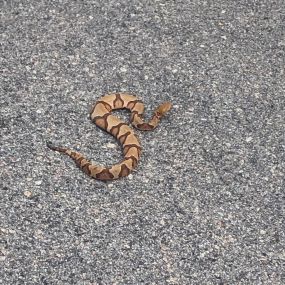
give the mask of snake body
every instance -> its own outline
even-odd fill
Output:
[[[143,102],[133,95],[126,93],[117,93],[106,95],[100,98],[93,107],[90,113],[90,118],[97,126],[111,134],[122,144],[123,150],[124,158],[120,163],[112,165],[111,167],[104,167],[93,164],[80,153],[64,147],[58,147],[49,142],[46,144],[49,148],[67,155],[73,159],[80,169],[81,169],[88,175],[93,178],[104,181],[117,179],[128,175],[137,165],[141,152],[141,147],[139,142],[132,129],[125,123],[115,116],[111,114],[112,110],[121,109],[125,108],[131,111],[130,123],[137,129],[145,131],[153,130],[158,124],[165,113],[171,109],[171,102],[165,102],[157,108],[149,122],[144,122],[142,117],[144,110],[144,106]]]

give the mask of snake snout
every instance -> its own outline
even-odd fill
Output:
[[[171,109],[172,105],[170,102],[165,102],[159,106],[157,110],[161,115],[163,115],[169,111]]]

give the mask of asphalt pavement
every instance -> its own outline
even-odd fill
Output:
[[[139,1],[84,1],[0,0],[1,30],[0,123],[0,284],[9,285],[25,284],[142,285],[242,284],[257,285],[261,284],[280,285],[285,284],[284,266],[285,262],[285,134],[285,4],[284,0],[236,1],[229,0]],[[114,138],[96,127],[89,119],[89,109],[102,95],[113,92],[129,92],[138,96],[146,105],[146,118],[150,118],[154,109],[164,101],[172,101],[173,109],[153,132],[136,132],[143,147],[142,157],[136,170],[126,178],[105,183],[91,179],[78,169],[70,159],[47,148],[47,140],[78,150],[98,164],[110,165],[122,159],[121,147]],[[128,122],[129,113],[115,111],[117,115]]]

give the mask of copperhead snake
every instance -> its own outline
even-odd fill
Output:
[[[139,142],[132,129],[118,118],[111,114],[111,110],[121,109],[125,108],[131,111],[130,123],[136,128],[140,130],[147,131],[153,130],[159,123],[161,119],[171,108],[171,102],[165,102],[156,108],[152,117],[148,122],[144,122],[142,117],[144,110],[144,105],[142,101],[138,100],[136,96],[126,93],[115,93],[101,97],[92,108],[90,115],[91,120],[100,128],[111,134],[122,144],[123,150],[124,158],[120,163],[112,165],[111,167],[104,167],[93,164],[80,153],[72,150],[68,148],[56,146],[50,142],[47,142],[47,146],[51,149],[62,153],[72,158],[78,166],[81,169],[88,175],[93,178],[104,181],[117,179],[128,175],[137,165],[141,152],[141,147]]]

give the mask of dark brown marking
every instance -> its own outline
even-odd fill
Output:
[[[115,94],[116,98],[113,103],[115,108],[122,108],[124,106],[124,102],[121,97],[120,94]]]
[[[129,153],[130,149],[135,148],[139,156],[141,150],[134,146],[131,146],[129,147],[125,150],[124,148],[124,156],[127,158],[131,156],[132,155],[128,155],[128,151]]]
[[[141,152],[141,147],[139,145],[135,144],[128,144],[130,145],[125,145],[123,148],[123,152],[125,156],[126,154],[129,150],[130,148],[135,147],[137,149],[139,156]]]
[[[82,159],[83,161],[84,159],[83,155],[82,157],[81,157],[77,159],[75,159],[76,164],[80,166],[81,166]]]
[[[112,111],[112,106],[106,102],[104,101],[98,101],[96,105],[101,104],[105,105],[104,106],[109,112]]]
[[[130,110],[132,110],[135,105],[136,104],[132,101],[131,101],[127,104],[127,108]]]
[[[138,123],[137,128],[141,130],[146,130],[146,131],[154,129],[154,126],[147,123],[141,123],[143,124],[139,124]]]
[[[84,172],[85,173],[90,176],[91,175],[91,171],[90,171],[89,167],[91,164],[92,163],[89,163],[85,164],[82,168],[82,169]]]
[[[121,166],[121,170],[119,174],[119,177],[123,177],[128,175],[130,173],[130,169],[123,163]]]
[[[127,138],[131,133],[129,130],[128,132],[127,132],[119,137],[117,139],[121,142],[119,143],[124,144],[124,142],[125,142]]]
[[[125,158],[127,159],[131,159],[132,161],[132,167],[135,168],[138,162],[139,161],[135,158],[137,157],[135,157],[132,155],[130,156]]]
[[[104,106],[108,111],[109,113],[112,109],[111,105],[104,101],[97,101],[91,109],[90,112],[90,116],[92,115],[95,109],[98,104],[103,104]]]
[[[70,155],[72,158],[77,159],[77,153],[72,151]]]
[[[139,111],[132,111],[130,119],[131,124],[134,120],[135,115],[139,116],[140,117],[139,113],[137,112]]]
[[[92,121],[98,126],[103,129],[106,130],[108,128],[108,124],[107,120],[108,116],[112,115],[109,113],[107,113],[102,116],[98,116],[94,117]]]
[[[137,103],[142,103],[142,101],[140,100],[133,100],[135,101],[131,101],[127,104],[127,108],[131,110],[134,108]]]
[[[118,125],[114,126],[110,129],[110,133],[114,136],[117,137],[118,133],[119,135],[120,129],[123,125],[124,126],[128,126],[128,124],[124,123],[119,123]]]
[[[109,115],[110,117],[111,113],[107,113],[102,116],[96,116],[92,119],[95,120],[100,118],[107,119]]]
[[[105,169],[100,172],[101,173],[96,174],[96,178],[102,180],[112,180],[114,177],[112,173],[110,173],[109,169]]]

